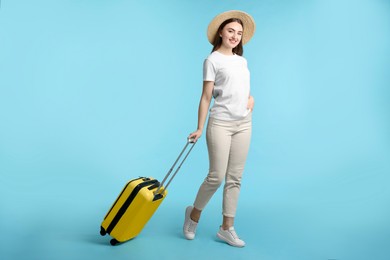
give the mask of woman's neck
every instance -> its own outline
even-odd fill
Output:
[[[217,51],[225,55],[229,55],[230,56],[234,55],[233,50],[230,48],[228,48],[221,46],[215,51]]]

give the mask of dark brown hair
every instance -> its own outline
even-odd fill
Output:
[[[213,47],[212,52],[213,52],[219,49],[222,44],[222,39],[220,36],[220,34],[224,27],[228,24],[232,22],[236,22],[240,24],[243,28],[244,31],[244,28],[243,23],[240,19],[236,18],[231,18],[226,20],[219,26],[219,27],[217,32],[214,37],[213,43]],[[233,52],[234,53],[240,56],[244,55],[243,54],[243,50],[242,39],[241,39],[238,45],[232,50]]]

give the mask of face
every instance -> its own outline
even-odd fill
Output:
[[[236,47],[238,45],[242,38],[243,30],[242,25],[237,22],[232,22],[225,25],[220,34],[220,35],[222,39],[222,43],[223,47],[232,49]]]

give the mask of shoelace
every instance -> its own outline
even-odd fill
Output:
[[[191,220],[190,219],[189,224],[187,227],[187,232],[194,232],[196,228],[197,224]]]
[[[234,229],[232,230],[228,230],[228,231],[231,235],[233,238],[234,239],[239,239],[239,238]]]

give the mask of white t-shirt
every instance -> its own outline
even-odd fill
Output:
[[[214,103],[210,110],[210,116],[217,119],[230,121],[235,120],[239,120],[244,118],[251,112],[247,107],[250,90],[250,74],[247,65],[246,59],[238,55],[225,55],[217,51],[213,51],[206,59],[203,66],[203,81],[214,81],[214,87],[213,91]]]

